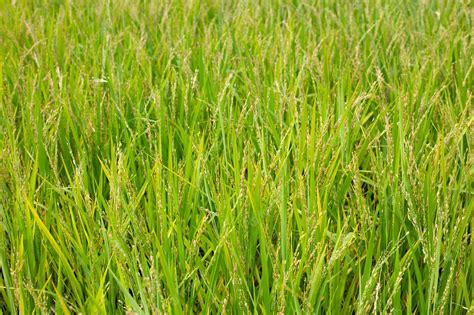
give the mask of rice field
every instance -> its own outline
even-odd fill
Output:
[[[467,0],[352,0],[175,0],[0,0],[0,314],[374,314],[474,314],[474,186],[473,121],[474,2]]]

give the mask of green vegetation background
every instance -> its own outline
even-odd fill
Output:
[[[472,1],[323,1],[222,1],[200,0],[178,1],[78,1],[0,0],[0,313],[200,313],[389,313],[474,313],[473,164],[473,5]]]

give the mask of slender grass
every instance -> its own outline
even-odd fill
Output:
[[[426,1],[308,1],[224,1],[196,0],[178,1],[0,0],[0,313],[84,313],[168,313],[355,314],[378,313],[462,314],[474,312],[474,220],[473,89],[473,2],[438,0]]]

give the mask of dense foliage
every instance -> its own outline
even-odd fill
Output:
[[[472,241],[474,202],[473,109],[473,6],[471,1],[400,1],[396,0],[332,1],[238,1],[198,0],[178,1],[0,0],[0,313],[188,313],[333,313],[474,313],[474,245]]]

